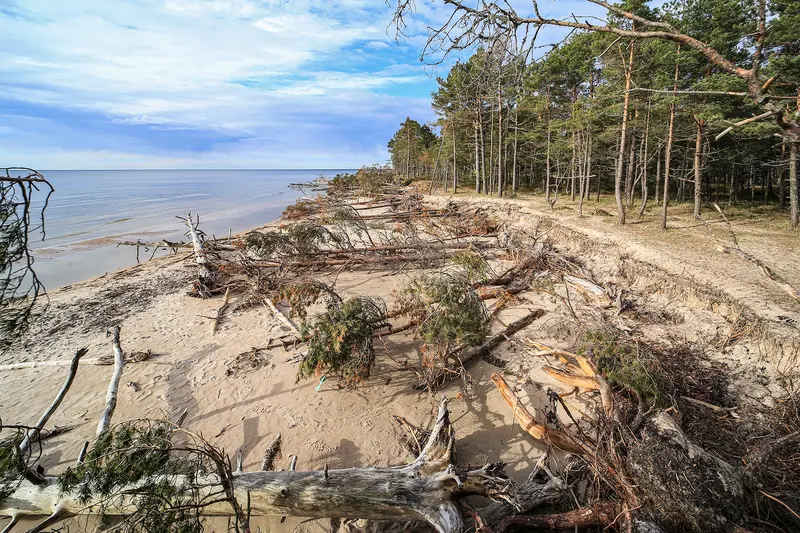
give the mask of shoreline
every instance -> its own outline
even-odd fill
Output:
[[[38,277],[43,281],[48,293],[70,285],[87,281],[137,265],[135,248],[130,246],[119,246],[120,242],[137,240],[158,242],[163,239],[175,241],[179,241],[185,238],[180,222],[176,221],[174,229],[155,229],[147,229],[91,238],[34,250],[35,268]],[[212,238],[214,227],[218,230],[226,223],[233,222],[238,229],[243,227],[243,220],[249,221],[244,229],[230,230],[226,235],[238,236],[258,228],[268,226],[279,220],[282,212],[287,206],[295,202],[300,195],[291,195],[283,200],[275,202],[267,206],[244,207],[227,216],[219,216],[219,213],[212,213],[207,220],[200,217],[204,226],[211,226],[212,230],[207,232],[208,238]],[[169,256],[169,250],[159,250],[153,258],[165,257]],[[150,258],[148,253],[140,257],[140,263]],[[264,225],[262,217],[266,212],[269,222]]]
[[[423,365],[424,354],[414,333],[409,331],[376,342],[376,374],[355,391],[339,390],[334,379],[322,382],[316,376],[297,380],[297,359],[303,348],[271,344],[291,331],[265,304],[240,307],[245,294],[232,295],[230,311],[214,330],[210,327],[223,299],[222,294],[205,300],[187,295],[198,274],[191,249],[173,256],[143,263],[52,291],[50,307],[39,317],[26,340],[3,357],[3,363],[64,360],[78,347],[88,346],[90,358],[106,357],[112,352],[106,330],[119,324],[124,352],[151,353],[146,360],[125,365],[115,420],[163,419],[187,410],[185,426],[231,454],[241,449],[245,471],[258,470],[265,447],[281,431],[285,453],[299,457],[298,470],[398,465],[407,457],[393,414],[421,427],[429,426],[439,399],[413,389],[419,379],[405,367]],[[492,323],[492,334],[539,308],[544,316],[492,350],[492,359],[477,359],[470,364],[468,388],[458,379],[438,391],[447,397],[457,437],[458,460],[474,465],[504,461],[511,479],[520,482],[532,471],[546,446],[525,434],[490,377],[500,366],[521,405],[532,412],[545,413],[549,404],[548,389],[563,390],[542,368],[551,361],[530,355],[528,340],[568,350],[576,346],[585,328],[612,325],[634,329],[643,343],[670,343],[708,354],[709,362],[730,369],[730,383],[720,394],[733,393],[737,408],[776,404],[783,396],[770,362],[762,357],[756,335],[742,336],[721,349],[717,341],[728,341],[736,321],[700,285],[682,294],[662,281],[672,275],[674,285],[691,278],[691,271],[679,276],[672,270],[641,271],[643,258],[629,252],[640,243],[634,227],[621,232],[600,216],[583,220],[587,234],[579,237],[564,221],[540,211],[535,203],[456,198],[461,210],[479,210],[500,221],[508,231],[530,235],[552,259],[532,268],[531,274],[552,277],[553,287],[529,281],[521,293],[503,305],[489,304],[498,319]],[[50,423],[74,429],[52,439],[42,463],[50,474],[72,465],[83,442],[94,433],[112,366],[82,365],[70,393]],[[432,271],[431,265],[412,271],[367,267],[308,271],[313,278],[335,286],[341,297],[376,296],[391,306],[413,275]],[[25,422],[51,401],[42,391],[56,390],[63,379],[63,366],[44,366],[4,372],[0,399],[9,420]],[[554,272],[566,263],[580,263],[581,274],[608,289],[623,286],[630,309],[606,322],[616,308],[569,288],[570,308],[557,298],[566,286]],[[314,532],[321,523],[290,518],[283,527],[274,518],[259,518],[252,523],[270,531],[282,527]],[[701,395],[716,393],[698,387],[689,395],[718,406],[721,398]],[[674,251],[652,247],[639,250],[671,258]],[[490,255],[502,272],[511,260]],[[426,209],[448,198],[425,197]],[[591,398],[577,399],[579,412],[586,409]],[[602,240],[598,229],[613,234]],[[632,239],[621,246],[619,240],[627,236]],[[257,230],[277,223],[253,226]]]

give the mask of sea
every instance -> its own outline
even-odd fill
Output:
[[[47,290],[90,279],[137,263],[135,247],[117,247],[118,242],[131,241],[185,240],[184,229],[178,217],[190,213],[200,217],[200,227],[208,236],[220,238],[274,221],[279,218],[285,207],[304,195],[317,194],[290,187],[291,183],[305,183],[320,177],[330,177],[340,172],[352,172],[352,169],[326,170],[299,170],[60,170],[40,171],[55,188],[44,212],[44,231],[31,234],[35,271]],[[37,218],[46,194],[41,192],[34,196],[33,217]],[[145,260],[150,256],[142,253],[138,260]]]

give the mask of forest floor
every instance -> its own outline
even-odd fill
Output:
[[[241,448],[246,471],[259,468],[265,447],[279,431],[283,437],[284,461],[297,454],[299,469],[400,465],[410,459],[392,415],[400,415],[424,427],[434,416],[438,399],[412,388],[418,379],[401,364],[419,365],[422,355],[414,335],[395,335],[378,344],[377,366],[371,378],[354,391],[338,390],[335,380],[297,379],[296,350],[265,347],[289,330],[265,306],[231,312],[212,335],[211,320],[221,303],[221,297],[203,300],[185,294],[197,272],[187,251],[50,292],[49,304],[26,339],[0,358],[0,364],[69,359],[77,347],[88,346],[90,358],[112,355],[107,329],[121,324],[123,350],[152,353],[145,361],[126,365],[115,420],[162,418],[189,410],[184,424],[233,456]],[[684,394],[725,408],[776,407],[793,395],[800,372],[800,306],[748,261],[715,250],[719,240],[730,244],[730,232],[715,213],[707,212],[707,223],[694,221],[683,205],[672,209],[668,233],[659,231],[655,207],[619,228],[608,204],[587,203],[581,219],[572,204],[560,199],[552,211],[539,199],[494,200],[459,194],[456,201],[484,208],[511,232],[522,231],[552,245],[554,257],[579,269],[586,277],[614,292],[622,289],[623,313],[611,302],[581,295],[550,272],[499,312],[493,332],[539,307],[547,314],[493,352],[506,365],[503,372],[523,403],[539,414],[548,409],[548,388],[564,389],[540,369],[546,358],[531,356],[526,338],[565,349],[579,350],[588,332],[612,327],[663,353],[690,353]],[[455,382],[441,391],[449,398],[461,464],[505,461],[512,478],[525,479],[544,449],[513,421],[512,413],[489,379],[498,362],[478,361],[469,367],[472,383]],[[51,423],[75,428],[49,441],[43,464],[48,473],[59,472],[74,463],[83,441],[94,435],[112,366],[82,365],[72,388]],[[755,255],[795,287],[800,286],[800,247],[779,220],[740,213],[729,217],[742,250]],[[4,422],[32,423],[47,406],[64,378],[63,365],[1,372],[0,407]],[[379,296],[390,302],[415,272],[385,269],[319,274],[321,280],[334,280],[340,294]],[[290,519],[281,528],[298,531],[327,531],[327,523]],[[276,528],[277,519],[253,519],[253,528]],[[443,205],[450,197],[428,197],[425,201]],[[503,271],[503,258],[491,259],[496,271]],[[212,529],[224,532],[226,523],[211,521]],[[725,410],[726,423],[739,423]]]

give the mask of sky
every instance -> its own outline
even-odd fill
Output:
[[[0,166],[24,166],[42,169],[255,168],[352,168],[388,161],[386,143],[407,115],[423,123],[434,119],[429,95],[436,88],[435,75],[446,75],[447,64],[434,68],[418,60],[428,25],[440,24],[450,11],[439,2],[417,0],[417,11],[399,42],[389,24],[392,16],[384,0],[0,0]],[[555,10],[568,12],[576,2],[560,2]]]

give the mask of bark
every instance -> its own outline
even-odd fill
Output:
[[[480,157],[479,152],[479,138],[478,125],[477,120],[474,125],[474,133],[475,155],[475,193],[478,194],[481,192]]]
[[[498,75],[498,90],[497,94],[498,100],[498,147],[497,166],[498,170],[497,177],[497,189],[498,197],[503,196],[503,162],[503,115],[502,92],[500,85],[502,77]]]
[[[586,179],[585,176],[588,175],[587,167],[588,165],[588,148],[586,148],[586,142],[584,142],[584,159],[580,164],[581,170],[579,180],[579,198],[578,207],[579,217],[583,217],[583,204],[585,192]],[[583,135],[580,136],[583,138]]]
[[[798,173],[797,169],[798,163],[798,143],[800,143],[800,136],[789,136],[791,142],[789,158],[789,177],[790,199],[790,224],[792,228],[797,228],[800,221],[800,209],[798,206]]]
[[[655,188],[654,201],[657,206],[659,203],[659,189],[661,177],[661,149],[659,148],[657,156],[656,172],[655,179]]]
[[[191,239],[195,257],[195,262],[198,267],[198,278],[189,294],[205,299],[210,297],[212,291],[216,288],[215,273],[207,256],[204,242],[202,234],[199,229],[199,215],[194,221],[191,213],[187,213],[186,218],[181,218],[189,230],[187,232]]]
[[[630,98],[631,79],[634,57],[634,42],[631,40],[629,58],[626,73],[626,90],[624,98],[622,124],[619,149],[615,174],[615,195],[618,211],[618,220],[620,225],[624,225],[626,217],[625,211],[625,207],[622,196],[622,180],[627,137],[628,121]]]
[[[454,122],[454,118],[451,117],[452,140],[453,142],[453,175],[452,190],[453,194],[457,194],[457,157],[456,134],[456,130]]]
[[[282,438],[280,433],[278,433],[273,440],[267,447],[262,461],[261,470],[264,471],[270,471],[274,469],[274,463],[280,453]]]
[[[120,326],[115,326],[112,332],[112,345],[114,356],[114,370],[108,387],[105,408],[101,416],[97,426],[96,435],[100,435],[107,430],[116,407],[118,390],[124,367],[124,358],[120,343]]]
[[[675,111],[676,105],[674,100],[679,77],[679,68],[678,57],[681,49],[679,44],[677,48],[676,57],[674,82],[673,91],[673,101],[670,106],[670,112],[668,134],[665,151],[664,168],[663,196],[662,203],[661,229],[667,229],[667,218],[669,198],[669,182],[671,155],[674,133],[674,127]]]
[[[640,217],[644,215],[648,198],[648,193],[647,180],[648,174],[647,170],[648,166],[649,136],[649,130],[651,110],[651,103],[648,99],[648,105],[644,137],[642,144],[643,149],[640,153],[641,177],[641,187],[642,195],[641,204],[639,212]]]
[[[552,208],[550,186],[551,188],[551,140],[550,117],[550,96],[549,87],[548,87],[546,100],[547,110],[547,121],[546,125],[547,129],[546,154],[546,173],[545,194],[547,202]]]
[[[481,159],[481,187],[484,194],[487,192],[486,167],[486,160],[485,155],[486,151],[485,146],[485,140],[483,127],[482,110],[482,103],[479,99],[478,103],[479,105],[479,132]]]
[[[629,144],[628,161],[625,185],[626,183],[626,199],[628,207],[633,208],[634,202],[634,191],[636,183],[635,179],[636,163],[636,134],[635,130],[631,132],[631,136]]]
[[[514,130],[513,153],[512,176],[512,192],[515,196],[518,192],[519,180],[517,168],[518,144],[518,121],[519,103],[515,107]]]
[[[779,207],[782,211],[786,206],[785,181],[784,173],[782,165],[777,172],[778,176],[779,186]],[[785,160],[785,149],[786,147],[784,143],[781,147],[781,161]]]
[[[694,160],[694,218],[699,219],[701,215],[702,189],[702,152],[703,130],[705,121],[695,115],[696,129],[696,136]]]
[[[443,399],[432,434],[421,454],[409,465],[383,468],[358,468],[302,472],[238,472],[233,474],[232,487],[236,500],[250,502],[249,513],[253,516],[294,516],[315,518],[334,517],[357,517],[371,519],[424,519],[441,533],[460,533],[463,528],[463,519],[457,503],[462,496],[477,495],[511,501],[512,485],[504,476],[500,465],[490,465],[474,470],[456,470],[453,464],[455,437],[446,403]],[[61,494],[56,478],[47,478],[45,485],[37,488],[26,481],[9,497],[0,504],[0,515],[18,517],[49,516],[56,510],[64,516],[90,513],[100,505],[94,499],[82,505],[75,494]],[[127,487],[117,498],[105,499],[105,514],[121,516],[130,514],[136,510],[137,496],[128,493],[136,487]],[[231,503],[224,499],[200,510],[204,516],[231,515]],[[218,477],[211,476],[197,485],[200,496],[221,492],[221,486]],[[183,479],[177,477],[173,480],[179,485]]]

